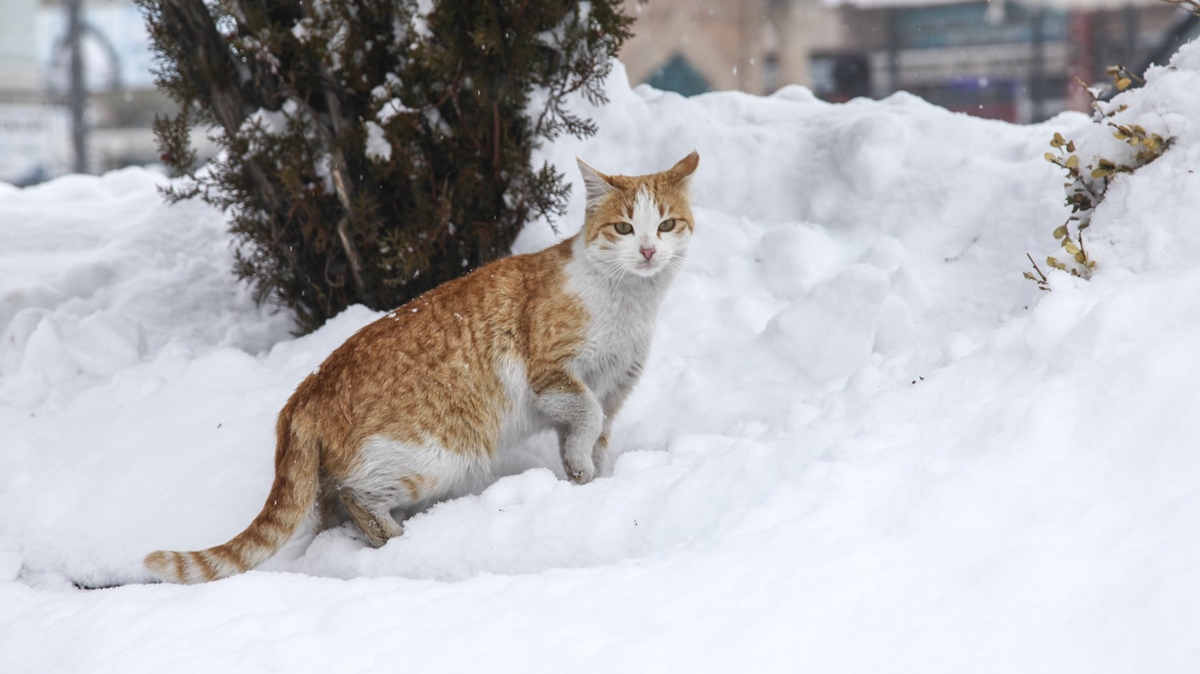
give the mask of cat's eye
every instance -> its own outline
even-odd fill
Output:
[[[666,219],[659,224],[658,230],[661,232],[669,232],[674,229],[676,224],[674,219]]]
[[[627,222],[618,222],[613,224],[615,231],[619,234],[623,235],[627,235],[632,233],[633,229],[631,224]]]

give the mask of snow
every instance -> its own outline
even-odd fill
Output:
[[[226,541],[261,508],[271,478],[274,416],[295,385],[354,330],[381,315],[356,306],[305,338],[291,338],[287,317],[257,308],[228,272],[231,254],[222,216],[195,202],[165,207],[154,190],[164,179],[140,169],[60,180],[24,190],[0,186],[0,648],[4,671],[458,671],[1181,672],[1200,668],[1200,490],[1200,386],[1200,177],[1200,45],[1193,44],[1115,102],[1129,105],[1121,120],[1176,138],[1166,154],[1134,175],[1117,177],[1091,222],[1089,249],[1099,264],[1091,281],[1051,271],[1049,294],[1021,277],[1029,261],[1057,251],[1051,231],[1065,220],[1061,171],[1041,158],[1055,131],[1102,155],[1111,131],[1076,113],[1026,128],[952,114],[908,95],[832,106],[793,86],[767,98],[727,92],[690,98],[627,85],[619,64],[608,82],[609,106],[576,105],[600,124],[596,138],[559,140],[541,152],[576,182],[562,234],[576,230],[584,208],[575,155],[604,172],[639,173],[664,169],[695,148],[702,158],[693,182],[697,227],[687,267],[666,299],[647,372],[614,425],[612,474],[580,488],[565,481],[550,437],[538,438],[500,464],[495,484],[412,517],[404,535],[376,551],[347,528],[296,540],[260,570],[202,586],[148,585],[139,559],[152,549],[193,549]],[[534,251],[557,239],[547,222],[523,230],[516,249]],[[72,584],[124,586],[83,592]]]
[[[383,162],[389,161],[391,156],[392,148],[382,127],[372,121],[366,121],[367,135],[365,149],[365,153],[368,158]]]
[[[387,125],[396,115],[417,113],[421,111],[403,105],[400,98],[393,96],[393,92],[401,90],[402,82],[398,76],[393,73],[386,73],[386,84],[381,84],[373,88],[372,97],[379,106],[375,116],[379,124]],[[369,132],[374,133],[373,128],[379,126],[372,121],[367,122]],[[382,128],[378,130],[380,142],[383,142]],[[372,152],[369,140],[368,153]],[[390,157],[390,145],[386,150]]]
[[[428,26],[428,17],[434,9],[434,4],[433,0],[417,0],[415,11],[412,17],[411,23],[414,33],[423,38],[431,37],[432,33]]]
[[[376,118],[380,124],[388,124],[392,118],[398,115],[415,113],[421,111],[405,106],[397,96],[382,104],[376,114]]]

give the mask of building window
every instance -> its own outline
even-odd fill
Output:
[[[684,96],[691,96],[711,91],[712,87],[708,81],[680,54],[675,54],[667,61],[656,69],[647,79],[645,83],[657,89],[676,92]]]
[[[835,53],[833,54],[814,54],[810,60],[814,93],[824,100],[835,102],[844,102],[856,97],[870,96],[871,84],[869,61],[864,53]]]

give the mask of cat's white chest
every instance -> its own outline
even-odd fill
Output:
[[[589,331],[587,342],[578,357],[575,365],[579,376],[598,396],[602,397],[611,390],[634,368],[641,369],[648,354],[653,334],[654,322],[625,314],[594,322],[593,329]]]
[[[598,281],[584,270],[568,270],[569,288],[579,296],[588,312],[589,320],[585,343],[571,365],[574,372],[597,396],[602,397],[616,386],[634,369],[640,370],[648,354],[657,321],[659,306],[669,278],[635,279],[634,283],[622,284]]]

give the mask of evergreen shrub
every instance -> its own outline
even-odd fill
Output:
[[[552,166],[531,167],[531,153],[538,144],[564,133],[586,136],[596,132],[593,124],[565,108],[566,96],[578,92],[596,104],[605,101],[602,84],[614,55],[630,34],[632,19],[620,13],[621,0],[349,0],[140,0],[157,57],[156,82],[180,105],[178,114],[155,120],[163,161],[182,179],[164,191],[169,200],[199,198],[228,212],[237,245],[236,274],[252,284],[258,301],[277,301],[295,311],[300,331],[311,331],[353,302],[379,310],[392,308],[431,288],[508,253],[522,225],[538,217],[562,215],[570,187]],[[200,168],[188,135],[197,126],[206,127],[222,153]]]

